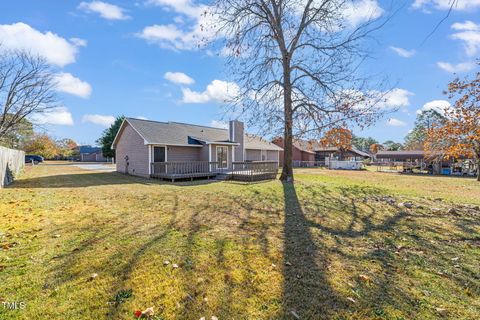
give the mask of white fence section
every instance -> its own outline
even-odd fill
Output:
[[[0,146],[0,188],[1,188],[9,184],[13,181],[14,177],[18,175],[24,167],[25,159],[25,152],[17,150],[10,149]]]
[[[334,169],[355,170],[359,170],[363,168],[364,164],[363,162],[359,161],[348,161],[332,160],[328,158],[326,160],[326,167],[330,169]]]

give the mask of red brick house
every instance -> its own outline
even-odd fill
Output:
[[[302,164],[308,165],[310,161],[312,165],[315,160],[315,153],[314,149],[318,143],[317,141],[293,140],[293,158],[294,166],[299,166]],[[284,145],[283,138],[279,137],[273,139],[272,143],[273,143],[283,149]],[[282,149],[279,154],[279,161],[280,165],[283,165],[284,153]]]

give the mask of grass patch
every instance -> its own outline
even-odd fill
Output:
[[[0,309],[0,319],[133,319],[133,311],[154,307],[158,319],[197,319],[214,316],[220,319],[292,319],[297,315],[303,319],[329,318],[334,319],[474,319],[480,313],[480,273],[480,211],[474,207],[480,203],[480,186],[474,180],[407,176],[380,173],[315,170],[298,170],[295,186],[277,181],[250,185],[221,182],[198,181],[172,184],[129,177],[114,173],[86,171],[72,166],[54,166],[42,165],[29,169],[21,179],[0,193],[0,301],[24,301],[27,308],[20,310]]]

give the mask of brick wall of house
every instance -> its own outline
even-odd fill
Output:
[[[302,151],[296,147],[294,145],[292,155],[293,161],[314,161],[315,159],[315,154],[313,154],[306,152]],[[283,139],[281,138],[277,138],[272,141],[272,142],[278,146],[282,148],[284,148]],[[279,156],[279,161],[280,165],[283,165],[284,153],[283,151],[280,151]]]
[[[126,173],[144,177],[149,177],[149,157],[148,152],[149,148],[144,143],[144,139],[127,123],[119,138],[116,148],[116,168],[118,172]],[[127,162],[124,158],[128,155],[128,169],[127,166]]]
[[[313,153],[306,152],[302,151],[301,153],[302,161],[315,161],[315,154]]]

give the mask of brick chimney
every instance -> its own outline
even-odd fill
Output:
[[[241,145],[235,147],[234,152],[234,161],[244,161],[244,126],[243,122],[236,120],[231,120],[229,123],[229,140],[240,144]]]

